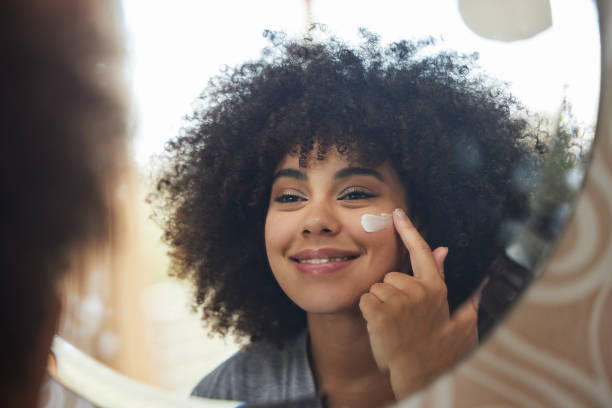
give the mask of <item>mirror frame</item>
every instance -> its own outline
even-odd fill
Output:
[[[600,104],[594,153],[581,195],[574,205],[573,215],[539,278],[526,292],[525,296],[503,323],[469,359],[454,370],[440,378],[425,391],[401,402],[401,406],[419,406],[440,403],[450,407],[476,406],[491,402],[493,396],[496,403],[519,403],[529,405],[536,403],[583,405],[612,404],[612,386],[605,374],[612,373],[612,359],[609,354],[596,369],[605,381],[598,386],[595,382],[571,381],[580,377],[582,367],[568,363],[559,349],[575,345],[567,338],[555,344],[555,348],[547,347],[551,331],[564,333],[567,329],[568,315],[561,313],[551,314],[544,324],[539,324],[533,317],[542,313],[542,309],[570,308],[576,312],[571,318],[588,322],[596,314],[600,316],[612,311],[612,293],[609,289],[612,277],[605,273],[605,257],[612,255],[612,244],[610,222],[612,211],[612,198],[605,196],[606,182],[612,181],[612,129],[605,119],[612,113],[612,91],[608,86],[612,72],[612,36],[612,5],[600,0],[598,4],[602,49],[602,74]],[[554,303],[544,303],[536,296],[543,291],[562,293],[569,281],[559,284],[575,262],[568,248],[574,251],[589,245],[596,247],[595,254],[583,263],[581,271],[572,273],[590,281],[592,289],[584,296]],[[590,330],[579,336],[585,348],[601,340]],[[596,307],[589,309],[581,307],[589,295],[596,298]],[[541,357],[534,362],[521,354],[541,350]],[[600,221],[594,229],[585,228],[584,223],[594,219]],[[554,366],[563,365],[567,370],[560,373],[553,373]],[[611,339],[612,335],[602,327],[606,339]],[[573,384],[573,388],[567,389],[568,383]],[[517,383],[523,386],[512,388]],[[196,406],[210,406],[203,403]]]

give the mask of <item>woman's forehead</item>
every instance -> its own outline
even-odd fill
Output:
[[[305,161],[300,153],[288,153],[282,158],[277,167],[277,169],[288,168],[300,168],[306,170],[317,168],[331,164],[337,165],[339,167],[368,167],[363,162],[348,154],[344,153],[339,153],[336,148],[329,149],[323,153],[319,153],[315,147],[307,156]]]
[[[277,170],[285,167],[302,168],[306,169],[311,168],[315,168],[325,163],[330,159],[335,162],[340,162],[344,164],[344,167],[367,167],[374,168],[379,167],[390,158],[382,156],[379,151],[378,154],[367,153],[356,144],[348,145],[333,145],[323,146],[315,142],[309,150],[305,150],[302,146],[296,146],[283,156],[277,166]]]
[[[353,175],[360,174],[365,174],[374,175],[379,179],[388,181],[397,179],[397,175],[389,160],[382,161],[373,165],[350,159],[347,155],[338,152],[334,150],[326,153],[322,158],[311,154],[305,163],[301,162],[299,154],[287,154],[281,161],[275,170],[275,174],[288,169],[295,170],[307,177],[307,173],[315,171],[324,171],[334,175],[343,174],[349,174]]]

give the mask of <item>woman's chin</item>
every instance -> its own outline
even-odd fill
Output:
[[[359,299],[348,299],[344,300],[336,298],[330,298],[328,297],[324,299],[312,298],[307,301],[296,302],[297,305],[309,314],[325,315],[338,314],[349,314],[360,313],[358,305]]]

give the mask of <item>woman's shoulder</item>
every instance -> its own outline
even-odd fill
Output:
[[[254,403],[282,401],[315,396],[316,390],[307,354],[307,333],[304,332],[280,349],[274,345],[264,342],[252,344],[247,350],[239,351],[203,378],[192,391],[192,395],[201,397],[225,399]]]

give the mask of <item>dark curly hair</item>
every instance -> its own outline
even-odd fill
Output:
[[[203,318],[216,332],[250,336],[251,342],[263,339],[281,344],[305,328],[305,313],[282,292],[268,265],[264,241],[264,226],[274,169],[286,153],[298,155],[304,167],[311,156],[321,161],[333,147],[351,161],[374,166],[388,159],[408,190],[411,216],[432,248],[443,245],[451,248],[445,266],[450,310],[466,299],[488,272],[489,265],[503,252],[504,238],[499,236],[499,225],[505,217],[522,218],[528,211],[527,193],[511,190],[512,171],[519,161],[538,158],[539,141],[532,135],[522,107],[507,91],[505,85],[486,77],[476,65],[477,55],[465,55],[450,51],[429,52],[436,41],[400,41],[382,47],[376,35],[362,30],[363,43],[354,48],[333,37],[321,42],[289,40],[282,33],[266,32],[271,44],[257,61],[247,62],[214,78],[200,98],[201,106],[190,118],[193,124],[166,145],[166,163],[153,198],[157,218],[165,230],[163,239],[171,246],[172,273],[195,283],[195,306],[202,308]]]

